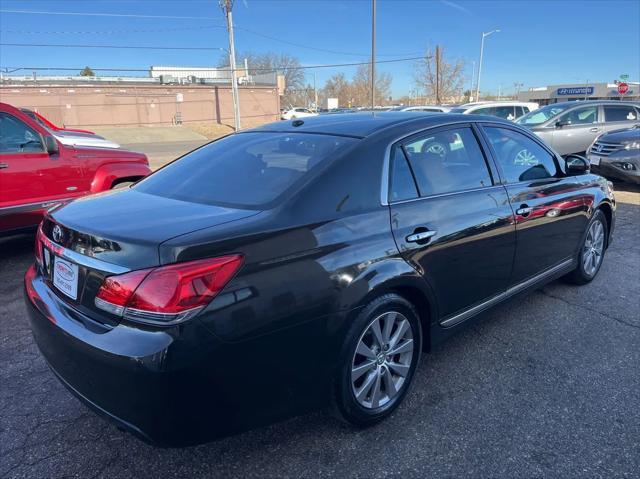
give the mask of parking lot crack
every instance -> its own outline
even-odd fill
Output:
[[[624,325],[637,329],[640,329],[640,326],[616,317],[585,305],[571,302],[561,297],[552,294],[543,288],[539,290],[541,294],[546,296],[560,301],[568,305],[594,313],[595,313]]]

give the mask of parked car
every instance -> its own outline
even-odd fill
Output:
[[[60,132],[79,133],[84,134],[95,135],[95,133],[89,130],[77,129],[62,127],[57,126],[42,115],[35,111],[27,108],[20,108],[21,111],[38,123],[45,127],[54,132]]]
[[[289,120],[299,118],[304,118],[319,115],[307,108],[296,107],[285,111],[282,113],[281,118],[283,120]]]
[[[0,235],[13,234],[37,226],[46,208],[87,194],[107,190],[121,183],[135,181],[149,174],[148,160],[144,154],[118,149],[94,148],[65,145],[58,137],[54,137],[49,130],[16,108],[0,102]]]
[[[548,105],[518,119],[517,123],[530,129],[562,155],[577,153],[584,153],[598,136],[604,133],[623,128],[631,127],[637,123],[640,112],[640,104],[633,102],[589,100],[583,101],[562,102]]]
[[[598,273],[615,224],[615,201],[608,180],[590,173],[584,157],[561,158],[531,132],[508,121],[473,115],[417,115],[405,112],[324,116],[240,131],[199,148],[127,189],[90,196],[47,212],[36,239],[36,264],[25,273],[25,299],[36,343],[58,377],[76,395],[107,418],[148,441],[170,446],[195,443],[329,403],[343,419],[363,427],[385,419],[402,402],[417,372],[420,354],[471,323],[472,318],[494,305],[564,275],[579,284],[590,282]],[[535,156],[524,163],[516,153],[525,148]],[[431,153],[432,144],[444,145],[445,152]]]
[[[392,111],[403,111],[424,112],[446,112],[451,111],[452,107],[437,105],[424,105],[420,106],[399,106],[392,109]]]
[[[616,130],[602,135],[597,138],[589,148],[587,155],[593,170],[598,172],[605,176],[621,180],[640,184],[640,125],[635,125],[634,127],[626,129]]]
[[[494,116],[508,120],[513,121],[526,114],[539,108],[539,104],[534,102],[506,101],[483,101],[469,103],[458,106],[449,110],[452,113],[484,115]]]

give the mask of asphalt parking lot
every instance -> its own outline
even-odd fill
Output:
[[[389,421],[367,430],[353,430],[321,411],[197,447],[185,449],[160,449],[148,446],[95,416],[64,389],[47,367],[32,339],[22,300],[22,275],[32,260],[33,237],[19,236],[0,241],[0,477],[111,477],[526,477],[640,477],[640,189],[617,183],[619,207],[616,235],[597,279],[586,287],[573,287],[557,281],[527,297],[498,307],[482,322],[460,334],[430,354],[424,356],[414,386],[403,405]]]

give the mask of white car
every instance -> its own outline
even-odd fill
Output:
[[[405,111],[426,112],[449,112],[452,107],[445,106],[439,105],[423,105],[419,106],[401,106],[395,107],[390,111]]]
[[[313,112],[307,108],[296,107],[288,110],[283,111],[281,117],[282,120],[289,120],[299,118],[309,117],[318,115],[318,113]]]
[[[539,104],[534,102],[506,101],[485,101],[483,102],[476,102],[464,104],[450,110],[450,113],[474,114],[494,116],[513,121],[526,114],[539,108]]]

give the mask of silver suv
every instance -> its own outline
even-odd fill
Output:
[[[589,100],[558,103],[548,105],[532,112],[518,119],[516,123],[528,127],[561,155],[566,155],[576,153],[584,153],[599,135],[618,129],[631,127],[639,122],[640,112],[640,103],[634,102]]]

